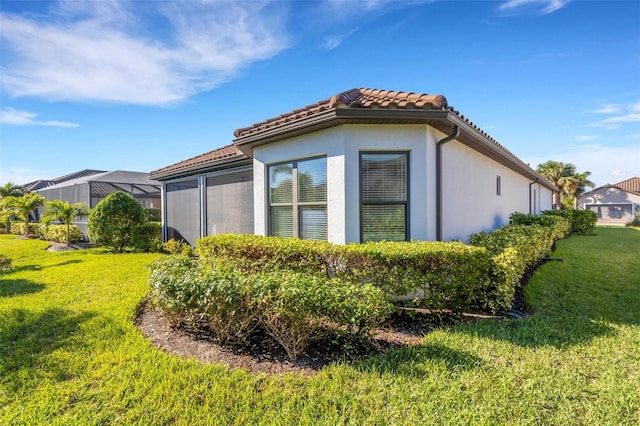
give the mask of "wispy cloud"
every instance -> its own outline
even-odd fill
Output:
[[[586,113],[607,114],[614,114],[620,112],[622,107],[622,104],[605,104],[600,107],[596,109],[592,110],[585,111]]]
[[[591,113],[597,113],[599,114],[612,115],[609,117],[590,124],[589,125],[593,127],[604,127],[612,129],[620,128],[624,124],[640,122],[640,101],[627,104],[606,104],[599,108],[594,110],[585,111]]]
[[[349,31],[344,33],[338,34],[332,34],[325,37],[321,45],[322,49],[331,50],[337,48],[346,39],[350,36],[359,29],[356,27]]]
[[[597,136],[591,135],[576,135],[572,137],[574,138],[574,139],[581,142],[585,142],[592,141],[597,139]]]
[[[59,127],[72,128],[79,127],[79,124],[65,121],[47,120],[44,121],[36,120],[37,114],[27,111],[17,110],[10,107],[5,107],[0,112],[0,123],[19,126],[44,126]]]
[[[251,63],[272,57],[289,45],[284,32],[283,14],[281,6],[257,2],[228,1],[142,2],[112,0],[96,2],[61,1],[45,16],[20,16],[6,13],[0,14],[1,38],[3,44],[2,87],[12,96],[36,96],[54,100],[100,101],[149,105],[160,105],[176,102],[196,93],[211,89],[231,78]]]
[[[498,13],[503,16],[526,15],[544,15],[552,13],[566,6],[572,0],[507,0],[498,6]]]

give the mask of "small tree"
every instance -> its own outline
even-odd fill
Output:
[[[5,200],[6,204],[16,216],[24,220],[25,224],[25,236],[29,235],[29,225],[30,215],[37,209],[45,204],[46,199],[42,195],[35,193],[28,193],[20,197],[9,196]]]
[[[135,225],[139,225],[145,222],[145,212],[142,206],[134,197],[127,193],[121,192],[114,192],[98,203],[91,211],[89,215],[88,231],[90,239],[96,243],[112,247],[114,252],[121,253],[131,242],[131,227]]]
[[[77,203],[71,204],[67,201],[55,200],[48,203],[47,208],[42,218],[43,223],[48,224],[52,221],[57,220],[63,222],[66,226],[66,245],[70,246],[70,226],[74,219],[87,216],[89,213],[89,206],[85,203]]]
[[[12,182],[8,182],[0,187],[0,222],[5,224],[7,233],[9,233],[10,229],[10,224],[13,213],[9,207],[5,202],[8,198],[13,197],[19,197],[24,194],[24,190],[22,186],[17,185]]]

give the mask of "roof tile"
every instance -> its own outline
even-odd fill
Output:
[[[370,109],[379,108],[392,109],[396,108],[405,109],[448,109],[447,99],[442,95],[436,95],[418,94],[411,92],[392,91],[377,89],[355,88],[350,90],[336,94],[330,98],[263,121],[244,128],[237,129],[233,134],[238,138],[252,134],[310,116],[329,110],[339,108],[366,108]]]
[[[624,190],[628,192],[633,192],[640,193],[640,177],[633,177],[631,178],[626,180],[615,184],[613,186],[617,187]]]
[[[163,175],[168,173],[172,174],[196,166],[204,166],[210,163],[214,163],[225,160],[239,159],[237,160],[249,158],[234,145],[228,145],[205,153],[179,162],[151,172],[150,175],[153,180],[156,176]]]

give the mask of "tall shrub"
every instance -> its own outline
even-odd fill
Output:
[[[98,203],[91,211],[89,217],[88,230],[90,238],[95,243],[112,247],[113,251],[117,253],[123,252],[127,246],[131,244],[131,227],[142,224],[145,220],[145,212],[142,206],[134,197],[127,193],[121,192],[114,192]]]

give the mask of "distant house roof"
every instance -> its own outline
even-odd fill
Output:
[[[130,192],[134,195],[160,194],[160,182],[149,179],[148,174],[143,172],[125,171],[118,170],[109,172],[102,172],[95,174],[86,174],[51,185],[41,188],[36,191],[57,189],[86,183],[91,183],[92,197],[103,197],[113,192],[120,191]]]
[[[594,189],[581,195],[580,198],[587,197],[592,193],[599,190],[607,188],[615,188],[638,195],[640,195],[640,177],[632,177],[632,178],[625,180],[615,184],[607,184]]]
[[[89,169],[85,169],[80,171],[69,174],[56,178],[48,180],[44,179],[28,183],[22,186],[26,192],[32,192],[46,187],[65,182],[71,180],[103,173],[105,173],[105,171]]]
[[[163,179],[176,177],[193,172],[195,170],[202,171],[208,169],[212,169],[218,166],[243,161],[248,161],[249,157],[242,152],[239,148],[233,145],[228,145],[208,152],[173,164],[151,172],[149,176],[152,179]]]
[[[640,177],[633,177],[631,178],[623,181],[612,185],[621,189],[628,192],[632,192],[640,194]]]

